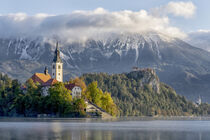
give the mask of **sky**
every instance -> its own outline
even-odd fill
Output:
[[[93,25],[98,27],[90,31],[94,32],[96,30],[100,29],[109,31],[114,29],[119,30],[123,30],[127,27],[129,31],[135,30],[134,27],[138,26],[138,31],[142,30],[141,26],[146,28],[152,28],[145,25],[148,21],[150,26],[154,26],[153,30],[162,31],[166,28],[166,34],[170,32],[174,32],[175,36],[185,36],[181,33],[183,32],[187,33],[199,30],[210,30],[210,7],[210,0],[140,0],[0,0],[0,26],[1,24],[0,30],[6,29],[10,30],[12,29],[16,32],[22,32],[26,33],[30,29],[34,29],[33,31],[37,32],[43,29],[43,25],[48,28],[49,27],[45,25],[50,25],[52,28],[47,31],[52,30],[53,26],[57,28],[58,22],[59,24],[59,30],[66,30],[62,28],[68,25],[68,29],[70,29],[70,24],[74,31],[79,28],[88,29],[93,28]],[[59,19],[61,21],[67,21],[64,26],[59,23]],[[117,26],[117,22],[124,22],[124,25]],[[102,19],[97,15],[99,14],[102,16],[106,17],[106,19]],[[57,16],[53,18],[55,19],[50,18],[51,15]],[[12,16],[13,20],[7,18]],[[56,23],[54,26],[50,23]],[[39,19],[41,14],[42,20]],[[125,16],[124,20],[121,16]],[[28,24],[33,24],[29,27]],[[23,32],[23,27],[26,27]],[[79,10],[77,14],[74,13]],[[87,23],[89,25],[83,25]],[[57,33],[57,30],[53,31]],[[66,20],[68,17],[69,21]],[[68,15],[67,17],[63,15]],[[39,15],[39,18],[36,16]],[[78,24],[79,26],[75,25]]]
[[[33,15],[38,13],[57,14],[66,14],[70,13],[75,10],[92,10],[101,7],[107,10],[111,11],[130,10],[134,11],[138,11],[142,9],[148,10],[152,8],[160,6],[170,2],[170,0],[0,0],[0,14],[16,13],[23,12],[21,13],[26,13],[30,15]],[[206,30],[210,29],[210,15],[207,13],[210,13],[210,0],[191,0],[196,6],[197,7],[197,11],[195,15],[192,19],[185,20],[181,18],[172,18],[172,23],[179,27],[183,28],[183,30],[189,31],[193,30],[191,31],[202,29],[206,29]],[[172,0],[175,1],[179,1],[181,0]],[[186,1],[187,0],[183,0],[181,1]]]

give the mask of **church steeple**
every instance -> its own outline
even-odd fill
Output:
[[[56,48],[54,57],[53,62],[56,62],[54,63],[58,62],[62,63],[62,61],[60,57],[60,51],[58,45],[58,41],[56,44]]]
[[[60,82],[63,82],[63,65],[60,55],[60,51],[58,45],[58,41],[56,44],[56,48],[54,54],[54,58],[52,64],[52,78],[53,78]]]

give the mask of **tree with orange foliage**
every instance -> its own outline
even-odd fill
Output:
[[[84,96],[84,94],[87,88],[85,83],[84,80],[78,77],[74,78],[76,79],[70,79],[69,84],[72,84],[73,83],[81,87],[82,89],[82,96]]]

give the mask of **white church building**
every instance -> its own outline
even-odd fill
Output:
[[[56,43],[56,48],[54,54],[54,58],[52,62],[52,77],[48,72],[48,70],[46,66],[45,69],[44,73],[36,73],[30,78],[32,79],[34,83],[38,83],[37,82],[42,86],[42,94],[43,96],[47,96],[49,94],[48,92],[49,88],[58,82],[63,82],[63,64],[60,55],[60,51],[58,45],[58,43]],[[74,83],[72,84],[66,84],[65,86],[68,90],[72,90],[71,91],[72,98],[80,98],[82,90],[80,86]]]

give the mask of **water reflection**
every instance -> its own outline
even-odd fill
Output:
[[[209,140],[210,138],[209,131],[210,133],[210,121],[141,121],[106,121],[108,122],[101,121],[97,121],[93,120],[89,121],[74,120],[70,120],[62,121],[60,120],[46,121],[9,121],[11,122],[6,121],[0,122],[0,139],[3,140],[117,140],[152,140]]]

